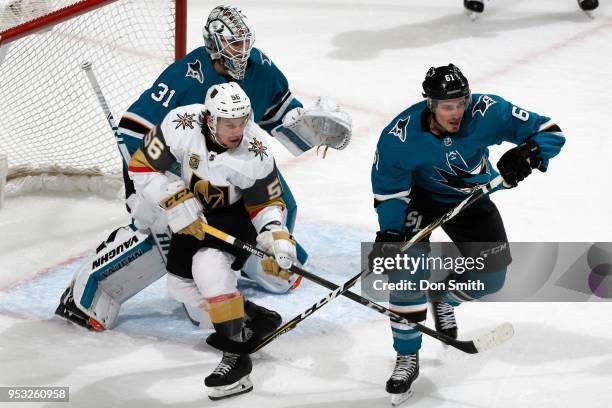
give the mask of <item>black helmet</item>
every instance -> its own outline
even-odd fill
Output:
[[[444,100],[464,97],[468,99],[471,95],[468,80],[455,65],[449,64],[448,66],[432,67],[429,69],[423,82],[423,96],[427,98],[429,109],[436,107],[432,100]]]

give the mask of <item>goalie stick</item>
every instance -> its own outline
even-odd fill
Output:
[[[114,137],[123,160],[126,166],[127,166],[131,158],[131,156],[124,142],[123,138],[119,132],[118,127],[97,79],[93,71],[91,62],[87,61],[81,64],[81,66],[85,73],[95,94],[101,108],[113,133]],[[158,234],[151,232],[155,243],[164,263],[167,264],[167,253],[169,248],[171,236],[171,232],[167,228],[166,232]]]
[[[444,343],[466,353],[473,354],[488,350],[497,346],[512,338],[514,331],[511,323],[503,323],[492,330],[471,340],[457,340],[436,331],[422,324],[409,321],[381,305],[349,291],[350,287],[359,281],[364,270],[340,286],[333,283],[294,265],[289,270],[333,291],[325,297],[305,311],[280,327],[275,331],[261,340],[261,342],[251,349],[251,353],[258,350],[272,341],[279,336],[291,330],[304,319],[332,300],[341,295],[389,317],[392,321],[407,325]],[[435,221],[423,230],[424,234],[418,233],[402,247],[404,251],[439,226],[479,199],[490,193],[503,182],[503,178],[499,176],[484,185],[479,187],[477,191],[472,194],[453,209]],[[207,233],[240,249],[262,258],[270,255],[255,247],[223,232],[203,222],[202,228]]]

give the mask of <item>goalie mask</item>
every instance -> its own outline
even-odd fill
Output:
[[[227,70],[229,75],[236,80],[241,80],[244,78],[249,56],[255,40],[254,34],[248,24],[246,17],[241,11],[234,7],[228,6],[218,6],[212,10],[203,29],[203,35],[206,49],[213,60],[219,60]]]
[[[223,142],[221,135],[218,134],[218,126],[219,118],[226,118],[231,119],[240,118],[244,118],[243,125],[249,120],[251,113],[251,106],[250,99],[238,84],[234,82],[229,83],[214,85],[208,89],[205,100],[203,113],[204,121],[203,126],[207,127],[214,142],[226,148],[232,148]]]

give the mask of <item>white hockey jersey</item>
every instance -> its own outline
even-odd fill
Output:
[[[158,203],[167,196],[166,189],[169,183],[178,179],[171,171],[180,165],[182,181],[203,205],[205,214],[216,209],[234,204],[242,199],[252,219],[256,217],[265,219],[253,220],[254,226],[264,225],[272,219],[283,218],[282,211],[285,205],[282,199],[282,188],[279,180],[275,162],[267,142],[268,134],[251,120],[246,126],[240,146],[233,149],[222,148],[203,134],[201,116],[204,104],[194,104],[177,108],[169,112],[162,122],[148,133],[143,140],[143,145],[134,155],[129,164],[129,173],[135,185],[136,191],[152,202]],[[265,217],[257,216],[263,208],[276,207],[273,215],[269,210]]]

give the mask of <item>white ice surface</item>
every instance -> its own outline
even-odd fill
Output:
[[[463,14],[460,0],[438,0],[430,2],[340,0],[296,1],[236,1],[246,11],[257,33],[257,43],[284,71],[295,94],[308,105],[320,94],[334,97],[354,115],[354,140],[344,152],[331,151],[323,162],[311,152],[297,159],[278,148],[274,152],[299,204],[298,236],[311,251],[311,269],[339,283],[356,273],[359,241],[372,238],[377,228],[369,184],[370,166],[379,132],[399,111],[419,100],[421,81],[428,66],[454,62],[469,76],[473,91],[499,94],[521,106],[556,118],[568,138],[561,156],[552,160],[547,174],[536,173],[517,189],[495,194],[511,241],[611,241],[609,161],[612,143],[609,132],[612,49],[612,6],[603,0],[592,21],[579,11],[574,0],[491,1],[482,17],[473,23]],[[127,303],[116,331],[92,334],[54,318],[52,312],[72,270],[113,228],[125,222],[123,203],[87,196],[38,194],[8,199],[0,213],[0,386],[50,385],[71,386],[71,404],[22,404],[26,406],[126,407],[265,406],[363,407],[390,406],[383,386],[392,369],[394,357],[388,323],[373,312],[340,298],[254,356],[253,393],[224,402],[209,402],[202,381],[220,358],[202,342],[205,334],[191,328],[159,282]],[[610,303],[496,304],[465,304],[457,311],[462,338],[469,338],[502,321],[514,323],[516,337],[501,348],[475,357],[444,348],[426,337],[421,354],[421,376],[415,387],[415,396],[404,406],[425,407],[609,407],[612,399],[612,307]],[[277,297],[265,296],[246,286],[243,290],[290,318],[320,298],[326,291],[306,283],[296,295]],[[188,49],[201,44],[200,27],[215,1],[190,2]],[[493,163],[508,146],[493,148]]]

